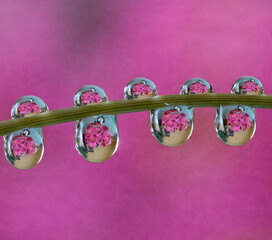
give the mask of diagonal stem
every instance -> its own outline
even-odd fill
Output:
[[[167,95],[159,96],[147,99],[119,100],[84,106],[74,107],[56,110],[38,114],[27,118],[23,118],[8,120],[0,122],[0,137],[11,132],[25,128],[49,126],[78,120],[90,116],[101,115],[99,114],[108,115],[114,115],[135,112],[147,111],[158,108],[176,105],[182,105],[190,107],[218,107],[221,105],[244,105],[256,108],[272,108],[272,95],[258,95],[260,96],[251,95],[219,94],[212,93],[210,94],[188,95]]]

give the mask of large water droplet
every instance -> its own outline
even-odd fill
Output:
[[[43,141],[42,132],[36,128],[37,129],[28,129],[16,131],[4,136],[4,150],[6,158],[13,166],[19,169],[28,169],[33,167],[37,165],[40,161],[42,157],[44,149],[44,145]]]
[[[182,144],[187,141],[187,139],[191,136],[193,128],[193,117],[194,113],[192,108],[190,108],[183,106],[174,106],[172,107],[166,107],[153,110],[150,113],[150,125],[152,134],[158,142],[166,146],[177,146]]]
[[[229,145],[234,146],[239,146],[244,144],[248,142],[253,136],[256,128],[255,111],[254,109],[246,106],[239,106],[233,105],[231,106],[221,106],[216,109],[215,116],[215,120],[214,122],[217,135],[221,141]]]
[[[116,151],[118,146],[119,140],[119,135],[118,130],[117,119],[116,115],[101,115],[97,116],[93,116],[89,117],[76,121],[75,126],[75,145],[77,150],[82,157],[91,162],[103,162],[109,159]],[[99,103],[108,101],[107,95],[105,94],[104,90],[96,86],[92,85],[88,85],[81,88],[77,92],[74,97],[74,106],[79,106]]]
[[[262,84],[259,80],[254,77],[248,76],[244,76],[246,77],[239,78],[233,85],[231,91],[231,93],[236,94],[253,95],[257,95],[264,94],[264,89]]]
[[[119,136],[117,122],[115,115],[103,115],[99,116],[94,116],[82,119],[76,122],[75,137],[76,148],[80,155],[90,162],[103,162],[109,159],[116,151],[118,146],[119,140]]]
[[[152,97],[157,96],[157,89],[155,85],[151,80],[144,78],[136,78],[132,80],[126,85],[126,86],[124,90],[124,98],[127,99],[144,99]]]

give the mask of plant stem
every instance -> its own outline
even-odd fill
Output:
[[[74,107],[40,113],[30,117],[8,120],[0,122],[0,137],[14,131],[26,128],[35,128],[59,124],[68,122],[72,122],[86,117],[100,115],[100,114],[107,115],[114,115],[135,112],[147,111],[158,108],[178,105],[182,105],[190,107],[218,107],[221,105],[244,105],[256,108],[272,108],[272,95],[260,95],[256,96],[254,95],[218,94],[213,93],[209,94],[181,95],[169,95],[159,96],[147,99],[120,100],[101,103],[85,106]]]

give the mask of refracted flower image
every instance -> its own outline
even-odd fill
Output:
[[[31,155],[36,152],[36,144],[35,146],[33,139],[30,137],[25,136],[27,135],[16,135],[12,140],[11,144],[11,148],[15,156],[19,156],[18,157],[22,155],[25,156],[26,154]]]
[[[205,80],[201,78],[191,78],[182,85],[180,92],[180,94],[200,94],[209,93],[213,93],[213,91],[211,85]]]
[[[144,83],[138,83],[134,85],[132,89],[132,93],[135,95],[139,96],[140,95],[148,95],[152,93],[151,87],[148,85]]]
[[[91,91],[86,91],[82,94],[80,98],[83,104],[93,103],[97,103],[102,102],[102,98],[100,97],[99,93],[95,92],[90,90]]]
[[[146,78],[141,77],[139,78],[135,78],[133,79],[125,86],[124,91],[124,99],[146,99],[154,97],[158,95],[157,89],[154,83],[150,80]]]
[[[40,112],[40,108],[39,107],[36,103],[28,101],[24,101],[26,102],[23,102],[19,105],[18,110],[19,114],[22,115],[33,113],[37,113]]]
[[[231,126],[231,130],[235,132],[243,131],[247,131],[250,127],[251,125],[251,121],[249,115],[241,110],[233,109],[235,110],[230,111],[227,117],[227,125],[229,125]]]
[[[180,113],[179,111],[175,110],[168,110],[164,112],[161,119],[162,125],[165,126],[165,130],[169,132],[182,131],[185,129],[186,129],[188,122],[184,113]]]
[[[260,89],[259,85],[256,83],[252,81],[247,81],[243,83],[242,88],[244,91],[249,92],[258,92]]]
[[[111,135],[107,126],[102,126],[102,124],[100,123],[92,123],[88,125],[84,133],[84,142],[91,148],[98,148],[102,146],[105,147],[111,143]]]
[[[208,89],[206,85],[199,82],[194,82],[196,83],[191,84],[189,88],[189,91],[192,93],[190,94],[194,94],[207,93],[208,91]]]
[[[235,94],[254,95],[259,95],[264,94],[264,88],[261,82],[256,78],[252,76],[244,76],[235,81],[231,89],[231,93]]]

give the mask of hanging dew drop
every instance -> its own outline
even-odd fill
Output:
[[[90,162],[103,162],[107,160],[116,152],[118,145],[119,141],[119,137],[118,128],[115,115],[105,115],[102,124],[96,116],[92,117],[85,118],[77,122],[76,126],[75,133],[76,148],[80,155]]]
[[[174,106],[172,107],[166,107],[153,110],[150,113],[150,126],[152,134],[158,142],[166,146],[174,147],[180,145],[184,143],[188,140],[192,133],[193,127],[193,109],[189,109],[188,107]]]
[[[215,123],[215,128],[217,135],[222,142],[231,146],[238,146],[242,145],[246,143],[253,137],[256,127],[255,110],[249,107],[245,106],[221,106],[216,109],[215,118],[214,125]]]
[[[5,155],[8,161],[15,167],[19,169],[29,169],[35,166],[39,163],[41,159],[43,154],[44,148],[43,140],[41,132],[37,131],[34,129],[27,129],[28,133],[26,135],[26,131],[21,131],[21,130],[13,132],[4,137],[4,149]]]

